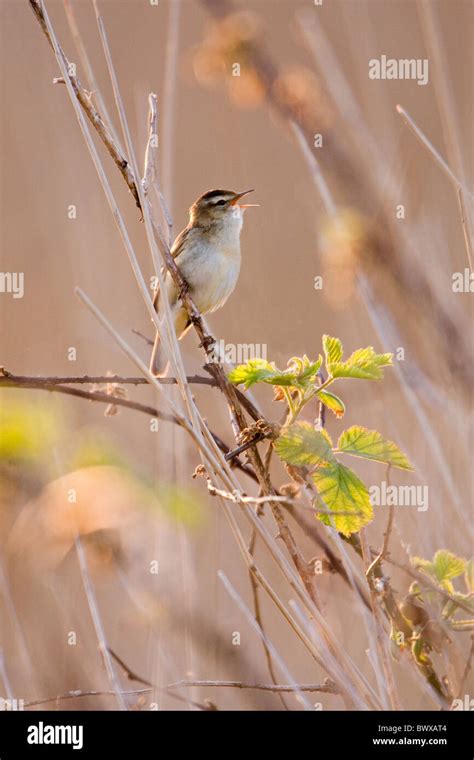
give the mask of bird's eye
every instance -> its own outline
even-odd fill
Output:
[[[221,199],[217,201],[215,205],[225,205],[226,201],[222,199]]]

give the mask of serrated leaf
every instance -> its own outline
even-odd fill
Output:
[[[236,385],[243,384],[246,389],[256,383],[264,381],[269,377],[273,376],[276,372],[275,367],[271,365],[268,361],[261,359],[254,359],[244,365],[240,365],[236,367],[228,373],[229,381]]]
[[[313,382],[322,362],[321,355],[315,362],[311,362],[306,355],[302,358],[294,357],[288,362],[289,366],[287,370],[280,370],[274,364],[262,359],[251,360],[244,365],[240,365],[229,372],[228,377],[231,382],[237,385],[243,383],[246,389],[257,383],[265,383],[277,386],[304,388]]]
[[[361,426],[353,426],[342,433],[338,441],[337,448],[342,452],[355,456],[381,462],[392,465],[405,470],[414,470],[408,459],[395,443],[386,439],[377,431],[368,429]]]
[[[322,390],[317,392],[317,396],[322,403],[326,406],[339,418],[343,417],[345,410],[345,406],[343,402],[339,397],[332,393],[326,390]]]
[[[415,568],[424,572],[429,575],[432,579],[451,593],[455,593],[451,580],[463,574],[466,568],[466,561],[462,558],[460,558],[447,550],[443,549],[436,552],[432,561],[417,557],[411,557],[411,563]]]
[[[441,583],[448,581],[457,577],[464,573],[466,564],[466,561],[462,558],[460,558],[447,550],[443,549],[436,552],[433,559],[433,564],[434,570],[437,580]]]
[[[316,430],[309,422],[298,422],[283,430],[281,434],[274,444],[276,452],[281,459],[289,464],[299,466],[314,466],[324,462],[326,463],[334,461],[331,442],[327,433],[323,433]]]
[[[329,373],[329,366],[332,364],[336,364],[341,361],[343,354],[343,347],[341,341],[337,338],[332,337],[325,334],[322,339],[324,352],[325,355],[326,367]]]
[[[319,519],[328,525],[332,525],[343,535],[348,536],[358,531],[373,519],[373,511],[367,487],[351,469],[335,461],[334,463],[328,466],[320,467],[312,474],[312,478],[319,493],[326,507],[335,513],[342,512],[347,514],[336,514],[332,515],[318,514]]]
[[[344,362],[338,362],[329,364],[328,369],[329,373],[335,378],[340,377],[350,377],[354,378],[375,380],[383,378],[383,372],[382,367],[392,365],[392,353],[380,354],[376,354],[371,346],[369,347],[357,350]]]
[[[306,355],[304,355],[301,368],[297,374],[298,382],[303,383],[309,380],[314,380],[320,368],[323,360],[320,354],[318,358],[315,362],[311,362]]]

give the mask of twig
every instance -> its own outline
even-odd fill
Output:
[[[142,333],[138,330],[134,328],[132,328],[131,332],[139,337],[148,345],[152,346],[154,345],[154,341],[147,336]]]
[[[380,564],[387,555],[388,551],[390,537],[393,524],[394,512],[394,505],[390,504],[389,513],[386,530],[385,529],[384,535],[382,549],[376,558],[371,562],[366,571],[366,577],[370,580],[376,566]],[[389,464],[387,468],[387,472],[386,476],[387,480],[387,486],[390,487],[390,475],[391,465]]]
[[[410,115],[408,113],[399,103],[396,107],[397,112],[402,116],[412,131],[418,139],[424,146],[449,178],[456,188],[461,190],[472,198],[473,194],[468,188],[464,187],[461,181],[454,173],[441,155],[432,144]]]
[[[153,687],[153,684],[149,681],[143,678],[130,669],[128,665],[121,659],[115,651],[108,647],[108,652],[113,658],[120,666],[124,672],[127,679],[140,683],[145,686]]]
[[[158,687],[151,682],[145,679],[130,669],[130,668],[118,654],[109,647],[108,651],[122,669],[127,679],[133,681],[140,683],[145,686],[150,687],[147,691],[157,691],[165,693],[174,698],[177,696],[170,692],[170,687]],[[208,706],[187,698],[180,698],[181,700],[202,710],[209,710]]]
[[[159,182],[159,176],[156,158],[156,154],[158,135],[158,123],[157,96],[153,93],[149,93],[149,113],[148,117],[149,131],[145,154],[143,179],[141,180],[144,194],[148,194],[150,186],[154,188],[168,228],[168,245],[171,245],[172,229],[173,223],[163,194]]]
[[[19,387],[22,385],[51,385],[74,384],[106,384],[115,383],[123,385],[129,384],[133,385],[150,384],[149,378],[144,377],[125,376],[115,375],[106,375],[92,376],[88,375],[78,376],[30,376],[16,375],[7,370],[3,367],[0,367],[0,387]],[[217,387],[217,383],[211,378],[198,375],[192,375],[187,377],[187,381],[191,384],[205,385]],[[173,377],[156,378],[160,384],[167,385],[173,385],[177,383],[177,379]]]
[[[246,451],[252,447],[257,443],[263,441],[267,436],[261,432],[257,432],[250,440],[242,444],[228,452],[225,457],[226,461],[231,461],[234,457],[238,456]]]
[[[327,678],[322,684],[297,684],[293,686],[289,684],[278,684],[248,683],[237,681],[189,680],[182,680],[163,687],[154,687],[138,689],[133,689],[121,692],[123,696],[142,695],[149,694],[156,690],[166,692],[170,697],[186,702],[191,701],[175,694],[170,690],[191,687],[216,688],[233,688],[245,690],[254,690],[279,693],[292,693],[296,691],[307,692],[316,692],[332,694],[338,694],[337,687]],[[86,697],[103,696],[115,696],[115,692],[111,691],[89,690],[75,690],[52,697],[23,702],[25,707],[34,707],[54,702]],[[210,709],[208,705],[192,701],[194,706],[206,711]]]
[[[168,689],[195,686],[214,688],[232,688],[258,690],[262,691],[291,693],[292,692],[317,692],[337,694],[339,693],[334,683],[330,679],[326,679],[322,684],[275,684],[253,683],[247,683],[239,681],[188,680],[184,680],[171,684],[166,685]]]
[[[447,150],[448,160],[453,166],[456,173],[460,175],[462,181],[464,181],[464,175],[458,137],[459,131],[458,121],[450,79],[450,72],[449,61],[446,55],[446,47],[439,35],[439,18],[430,3],[425,3],[417,0],[417,8],[422,24],[423,31],[426,35],[430,59],[434,66],[434,89],[440,115],[443,135]],[[462,227],[469,266],[472,272],[472,236],[470,220],[466,218],[464,197],[462,189],[458,188],[458,201]]]
[[[294,502],[286,496],[276,495],[271,495],[256,497],[251,497],[243,495],[237,490],[231,493],[217,488],[213,485],[211,480],[207,479],[207,486],[210,494],[214,496],[219,496],[238,504],[245,504],[264,505],[265,503],[272,504],[279,503],[288,508],[295,506]],[[349,511],[330,510],[322,508],[314,507],[312,512],[330,515],[342,515],[351,516],[359,514],[359,512]]]

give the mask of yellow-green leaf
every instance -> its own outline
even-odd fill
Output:
[[[432,561],[417,557],[411,557],[411,563],[415,568],[427,574],[441,586],[451,593],[455,593],[451,579],[458,577],[466,571],[466,561],[462,558],[458,557],[446,549],[436,551]]]
[[[289,360],[287,370],[279,370],[274,364],[262,359],[251,360],[246,364],[238,366],[228,373],[229,380],[236,385],[244,384],[246,389],[255,384],[263,382],[268,384],[286,387],[293,387],[303,389],[313,384],[322,362],[321,356],[314,362],[310,361],[306,355],[301,358],[293,357]]]
[[[276,371],[274,366],[265,360],[261,359],[250,360],[247,364],[235,367],[228,375],[229,380],[236,385],[243,384],[247,388],[256,383],[264,381],[270,377],[275,375]]]
[[[345,406],[343,402],[339,397],[332,393],[326,390],[317,391],[317,395],[320,401],[326,406],[339,418],[343,416],[345,412]]]
[[[324,462],[330,462],[334,461],[331,444],[328,434],[316,430],[309,422],[298,422],[284,429],[274,445],[278,455],[283,461],[296,466],[314,466]]]
[[[457,577],[464,573],[466,564],[466,561],[462,558],[457,557],[457,556],[445,549],[436,552],[433,559],[434,571],[439,582],[447,581]]]
[[[381,354],[376,354],[371,346],[357,350],[344,362],[337,362],[328,364],[328,371],[334,378],[341,377],[348,377],[373,380],[383,378],[383,372],[382,367],[392,365],[392,359],[393,355],[391,353]]]
[[[373,519],[373,511],[368,490],[365,485],[351,469],[335,461],[334,463],[328,466],[320,467],[311,475],[316,487],[326,507],[336,513],[335,515],[318,514],[319,518],[325,523],[333,526],[341,533],[346,536],[358,531]],[[345,514],[336,514],[343,511]]]
[[[329,366],[341,361],[343,354],[343,349],[341,341],[337,338],[332,337],[325,334],[322,339],[324,352],[326,361],[326,367],[329,372]]]
[[[338,450],[347,454],[385,463],[407,470],[414,469],[405,455],[395,443],[384,438],[381,434],[374,430],[370,430],[361,426],[352,426],[341,434],[337,446]]]

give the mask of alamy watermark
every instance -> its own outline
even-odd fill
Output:
[[[452,278],[452,291],[455,293],[474,293],[474,272],[471,272],[468,268],[464,268],[463,272],[457,272],[453,273]]]
[[[12,294],[14,299],[23,298],[24,294],[24,273],[20,272],[0,272],[0,293],[7,293]]]
[[[24,711],[24,699],[6,699],[0,697],[0,712],[7,711]]]
[[[397,80],[401,79],[408,80],[416,80],[418,85],[426,85],[429,80],[429,64],[428,59],[395,59],[389,58],[385,55],[381,55],[380,59],[369,59],[368,72],[369,79],[386,80]]]
[[[73,750],[83,749],[83,725],[53,725],[45,724],[41,721],[37,724],[33,724],[28,727],[27,743],[37,745],[49,744],[72,745]]]
[[[427,511],[429,506],[429,497],[427,485],[410,486],[404,485],[399,486],[387,484],[384,480],[378,485],[373,485],[369,487],[369,495],[372,506],[377,506],[416,507],[417,511],[422,512]]]
[[[250,361],[256,359],[260,359],[267,360],[267,344],[237,343],[238,344],[227,343],[223,340],[219,340],[215,344],[209,356],[208,361],[215,362],[227,362],[233,364],[245,364]]]

